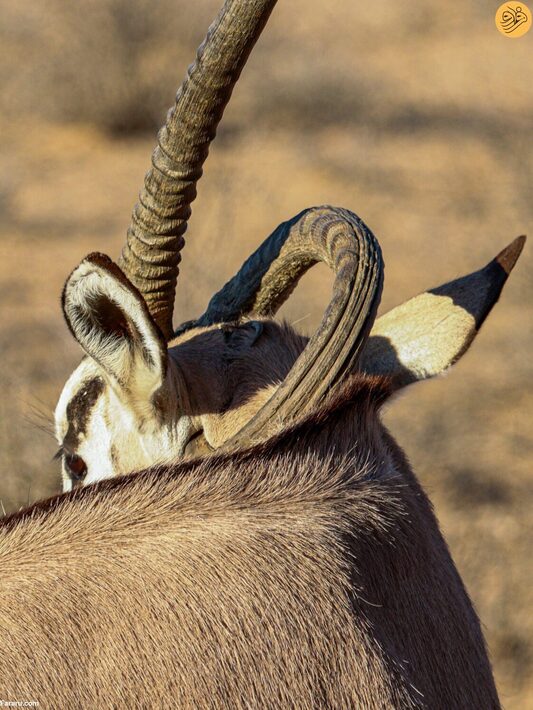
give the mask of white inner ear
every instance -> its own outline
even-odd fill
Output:
[[[363,355],[362,367],[365,371],[376,374],[401,375],[402,384],[431,377],[441,373],[453,364],[466,350],[476,334],[476,323],[473,315],[460,306],[454,303],[452,297],[426,292],[393,309],[378,319],[374,325]]]
[[[162,384],[163,370],[161,338],[145,309],[139,301],[140,296],[130,290],[107,271],[90,262],[82,262],[69,278],[65,293],[65,313],[78,341],[84,350],[123,386],[135,384],[140,390],[152,392]],[[119,309],[132,337],[110,330],[101,309],[106,302]]]

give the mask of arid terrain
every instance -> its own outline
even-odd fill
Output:
[[[369,224],[381,242],[387,267],[381,312],[419,292],[480,267],[518,234],[533,232],[533,32],[513,41],[496,32],[493,15],[499,3],[427,1],[281,0],[237,88],[209,157],[188,231],[175,308],[175,323],[199,314],[212,294],[276,225],[309,205],[329,203],[353,209]],[[64,381],[81,356],[61,317],[59,297],[64,279],[82,257],[97,249],[117,258],[160,122],[220,1],[82,0],[78,3],[2,0],[0,36],[0,389],[0,501],[7,512],[59,490],[59,473],[52,433],[52,411]],[[532,243],[528,245],[502,296],[468,355],[447,376],[412,387],[388,407],[384,418],[408,454],[432,499],[446,537],[483,622],[504,707],[516,710],[533,709],[532,476],[533,410]],[[316,327],[329,296],[330,275],[319,267],[306,277],[281,315],[309,334]]]

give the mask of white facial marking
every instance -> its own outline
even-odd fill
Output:
[[[55,412],[56,434],[58,442],[65,450],[82,458],[88,471],[81,484],[86,485],[103,479],[135,471],[172,460],[183,455],[186,443],[191,434],[192,426],[190,418],[183,416],[173,422],[163,422],[157,415],[154,405],[147,403],[140,407],[129,399],[127,394],[121,391],[114,381],[107,379],[99,366],[87,357],[69,378],[61,395]],[[78,432],[74,447],[69,441],[72,424],[69,420],[69,405],[95,377],[104,380],[103,389],[87,414],[87,418],[82,432]],[[73,484],[65,463],[63,463],[63,491],[72,490]]]

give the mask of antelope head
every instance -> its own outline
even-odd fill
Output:
[[[64,490],[196,452],[241,446],[271,434],[275,429],[319,404],[345,375],[356,368],[389,376],[397,388],[442,372],[465,352],[494,303],[520,252],[524,240],[516,240],[484,269],[408,301],[374,322],[383,284],[383,264],[379,245],[369,228],[352,212],[332,207],[311,208],[280,225],[211,301],[202,317],[173,330],[172,318],[180,252],[203,163],[235,83],[274,6],[276,0],[227,0],[200,48],[162,128],[118,265],[97,252],[86,257],[67,279],[61,301],[68,326],[86,355],[65,385],[56,409],[56,432],[63,464]],[[309,341],[270,319],[291,293],[302,274],[317,262],[325,262],[334,272],[333,296],[317,331]]]

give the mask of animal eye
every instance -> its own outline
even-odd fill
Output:
[[[79,456],[75,454],[65,454],[65,464],[71,478],[76,481],[81,481],[86,476],[87,472],[87,467],[83,459]]]

